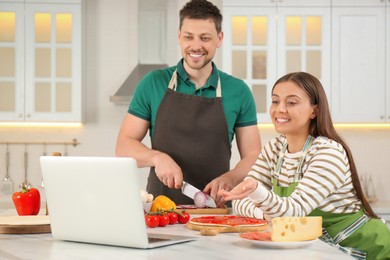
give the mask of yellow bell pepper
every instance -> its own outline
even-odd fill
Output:
[[[154,200],[151,207],[150,211],[153,212],[163,211],[176,210],[176,204],[169,198],[163,195],[158,195]]]

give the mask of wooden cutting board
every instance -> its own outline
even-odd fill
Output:
[[[193,230],[200,231],[201,236],[202,235],[209,236],[214,236],[220,233],[236,233],[251,232],[264,231],[269,229],[269,226],[267,222],[263,225],[247,225],[231,226],[212,224],[205,224],[188,222],[186,226],[190,229]]]
[[[225,214],[223,215],[229,214],[229,208],[225,206],[226,207],[220,208],[186,208],[183,204],[184,208],[181,208],[179,204],[177,210],[183,210],[190,214],[202,214],[206,215],[211,214],[209,215],[218,214]]]
[[[0,234],[30,234],[47,233],[51,233],[51,229],[50,225],[49,216],[0,216]]]

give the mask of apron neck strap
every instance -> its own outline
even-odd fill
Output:
[[[168,88],[174,90],[175,90],[177,83],[177,70],[174,71],[169,83]]]
[[[169,83],[168,88],[173,89],[171,90],[176,90],[177,84],[177,71],[176,69],[173,73],[173,74]],[[221,89],[220,77],[218,75],[218,82],[216,90],[216,97],[220,97],[222,96]]]
[[[302,153],[299,159],[299,161],[295,175],[294,179],[297,181],[302,177],[302,169],[303,163],[309,148],[310,148],[315,138],[313,136],[309,135],[307,138],[303,148]],[[279,175],[281,171],[281,169],[287,149],[288,144],[286,140],[279,154],[279,156],[277,164],[275,170],[275,178],[279,179]]]

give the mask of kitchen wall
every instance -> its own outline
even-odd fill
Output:
[[[121,122],[127,110],[127,105],[116,105],[109,102],[109,97],[113,95],[132,69],[137,63],[137,18],[134,10],[137,10],[137,1],[119,0],[114,1],[106,0],[87,0],[86,11],[85,68],[84,100],[85,108],[85,120],[82,127],[78,128],[5,127],[0,126],[0,142],[15,141],[70,141],[75,137],[81,144],[75,147],[68,145],[66,151],[64,145],[47,146],[47,153],[58,151],[69,155],[84,156],[114,156],[116,139]],[[367,128],[363,129],[351,128],[340,128],[339,131],[349,144],[353,152],[359,171],[371,174],[376,196],[381,200],[390,200],[390,191],[387,187],[390,183],[390,171],[387,163],[390,153],[390,127],[386,128]],[[24,168],[23,161],[24,145],[13,145],[9,147],[11,157],[10,174],[14,182],[15,190],[24,179]],[[43,145],[30,145],[26,147],[28,154],[28,180],[34,186],[38,187],[41,183],[41,177],[38,159],[43,152]],[[260,125],[259,128],[264,144],[275,135],[273,128]],[[0,180],[5,174],[5,145],[0,145]],[[0,207],[6,207],[12,204],[10,196],[0,196]],[[168,60],[170,65],[175,64],[181,55],[177,50],[177,56],[172,55]],[[142,186],[146,184],[147,168],[140,171]],[[237,163],[239,156],[235,145],[233,151],[232,165]],[[171,6],[179,10],[186,0],[179,0]],[[221,56],[217,55],[216,60],[217,66],[221,67]],[[169,48],[177,48],[177,40],[173,39],[174,44]],[[146,138],[145,143],[150,144],[149,138]],[[220,0],[214,2],[220,5]]]

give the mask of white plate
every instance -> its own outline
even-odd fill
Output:
[[[309,246],[316,242],[319,239],[310,240],[306,241],[294,242],[280,242],[266,241],[252,240],[243,238],[243,239],[256,246],[262,247],[265,248],[286,249],[300,248]]]

